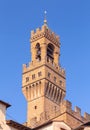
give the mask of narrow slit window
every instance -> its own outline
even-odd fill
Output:
[[[42,74],[41,72],[38,72],[38,75],[39,77],[43,75]]]
[[[56,82],[56,77],[54,77],[54,82]]]
[[[32,77],[32,79],[35,79],[35,74],[33,74]]]
[[[48,71],[48,77],[50,78],[51,75]]]
[[[29,81],[29,77],[26,77],[26,82],[28,82]]]

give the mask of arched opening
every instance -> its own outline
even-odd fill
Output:
[[[35,49],[36,47],[36,59],[39,61],[41,61],[41,48],[39,43],[37,43]]]
[[[47,47],[47,56],[48,62],[49,60],[53,62],[54,59],[53,55],[54,51],[54,47],[50,42]]]

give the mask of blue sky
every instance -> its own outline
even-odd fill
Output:
[[[90,104],[89,100],[90,88],[90,0],[37,0],[10,0],[1,0],[0,3],[0,99],[10,103],[12,106],[7,111],[7,118],[14,120],[21,123],[26,121],[26,102],[21,90],[22,84],[22,64],[30,62],[30,45],[29,41],[30,35],[30,31],[37,28],[42,26],[44,17],[44,10],[47,10],[47,16],[48,24],[49,28],[55,32],[56,34],[60,35],[61,43],[61,53],[60,62],[61,66],[65,68],[66,72],[66,85],[67,93],[66,98],[72,102],[74,108],[76,105],[82,108],[82,115],[86,111],[90,114]]]

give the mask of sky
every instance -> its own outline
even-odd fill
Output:
[[[60,53],[61,51],[60,62],[61,66],[65,69],[66,73],[66,99],[72,102],[72,109],[74,109],[74,106],[79,106],[82,110],[82,116],[86,112],[90,113],[90,101],[89,103],[90,97],[90,0],[0,0],[0,99],[13,105],[7,109],[7,119],[11,119],[21,123],[26,122],[27,105],[26,101],[22,93],[22,65],[26,63],[30,62],[31,57],[30,52],[30,45],[29,41],[30,37],[30,31],[42,26],[44,18],[44,11],[47,10],[47,15],[48,27],[53,31],[60,36],[61,48]]]

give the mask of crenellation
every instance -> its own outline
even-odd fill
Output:
[[[36,31],[36,33],[39,33],[41,29],[39,28],[37,28]]]
[[[30,41],[33,42],[39,39],[40,38],[45,37],[50,40],[54,43],[59,46],[60,44],[59,40],[60,42],[60,40],[58,35],[57,35],[49,29],[44,25],[43,24],[42,28],[38,28],[34,31],[35,30],[31,31],[31,37]]]
[[[60,38],[57,34],[56,37],[57,41],[60,41]]]
[[[32,38],[35,33],[33,29],[31,32],[31,36]]]
[[[84,118],[88,120],[90,120],[90,114],[89,114],[85,112],[84,114]]]
[[[50,34],[53,32],[49,29],[47,29],[47,32]]]
[[[23,69],[26,68],[26,64],[23,64]]]
[[[25,72],[29,70],[30,68],[30,62],[27,64],[23,64],[23,72]]]
[[[47,63],[49,66],[53,68],[60,73],[62,73],[65,77],[65,69],[60,67],[60,66],[54,63],[54,61],[52,64],[52,62],[48,60]]]
[[[86,122],[84,121],[90,120],[90,114],[89,114],[85,112],[83,117],[81,114],[81,109],[77,106],[75,106],[75,110],[72,109],[72,103],[71,102],[67,100],[63,100],[63,101],[60,106],[61,113],[66,112],[67,112],[75,118],[81,121],[82,122]]]
[[[51,34],[52,38],[55,37],[56,39],[56,36],[54,32],[50,32],[50,36]]]
[[[41,28],[42,31],[46,31],[48,29],[47,26],[43,25]]]
[[[32,62],[34,61],[27,63],[29,64],[23,64],[23,73],[28,71],[36,67],[38,67],[42,65],[42,63],[45,63],[57,72],[60,74],[62,74],[65,78],[65,70],[58,65],[57,66],[54,62],[52,63],[51,61],[47,61],[45,62],[45,59],[41,59],[43,60],[39,62]]]
[[[60,105],[63,106],[68,110],[71,110],[72,108],[72,103],[71,102],[67,100],[63,100],[62,104]]]
[[[77,106],[75,106],[75,112],[79,115],[81,115],[81,109]]]

